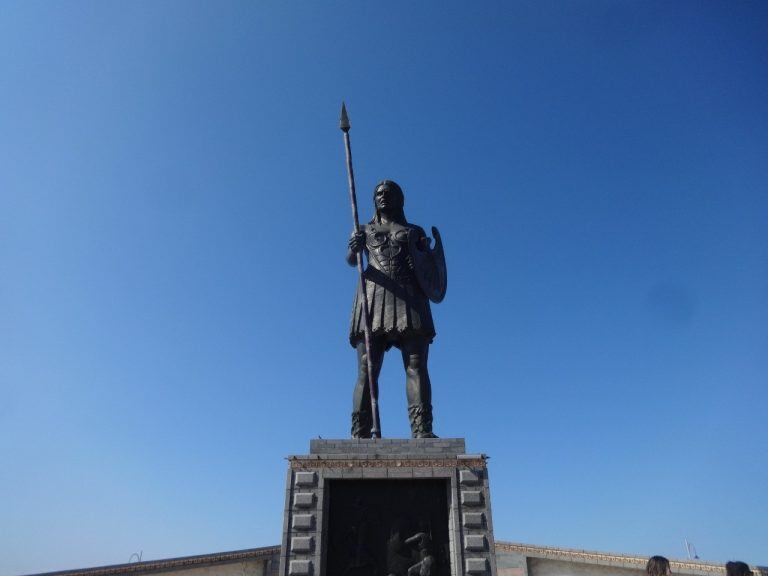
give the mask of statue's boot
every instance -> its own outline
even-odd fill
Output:
[[[371,438],[372,420],[371,413],[368,411],[352,411],[352,417],[351,434],[352,438]]]
[[[408,410],[411,428],[412,438],[437,438],[432,429],[432,408],[431,404],[415,404],[409,406]]]

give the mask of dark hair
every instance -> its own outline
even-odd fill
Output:
[[[667,576],[671,573],[669,560],[665,557],[656,555],[651,557],[646,564],[646,572],[648,576]]]
[[[395,182],[391,180],[386,179],[381,181],[375,186],[374,191],[374,197],[376,192],[380,187],[385,186],[393,190],[398,193],[403,198],[403,192],[400,186]]]
[[[753,572],[745,562],[739,561],[731,561],[726,563],[725,567],[727,576],[752,576]]]
[[[404,204],[404,195],[400,186],[394,181],[385,179],[379,182],[374,188],[373,197],[374,195],[374,208],[375,206],[375,198],[376,194],[381,187],[385,187],[396,193],[401,199],[401,204]],[[403,224],[407,223],[402,207],[397,215],[395,215],[396,220]],[[370,224],[379,223],[381,222],[379,211],[375,207],[375,216],[370,222]]]

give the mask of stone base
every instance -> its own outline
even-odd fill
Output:
[[[387,439],[311,440],[309,455],[291,456],[287,478],[285,510],[279,576],[407,576],[407,569],[428,556],[432,576],[496,575],[495,546],[492,527],[488,478],[485,455],[466,455],[464,439]]]

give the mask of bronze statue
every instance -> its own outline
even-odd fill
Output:
[[[354,303],[349,337],[351,345],[357,349],[358,375],[353,394],[352,438],[370,438],[373,424],[371,387],[376,395],[376,386],[369,386],[369,365],[373,370],[371,382],[377,381],[385,352],[394,346],[400,350],[406,375],[406,389],[412,438],[434,438],[432,423],[431,387],[427,365],[429,346],[436,336],[429,301],[440,302],[445,294],[447,278],[441,239],[437,228],[432,228],[436,248],[430,249],[431,240],[421,227],[407,222],[404,213],[404,196],[401,187],[391,180],[383,180],[374,189],[375,217],[351,235],[348,246],[347,261],[353,267],[364,250],[369,260],[363,278],[368,313],[364,314],[364,297],[359,287]],[[366,350],[366,320],[369,331],[370,363]]]
[[[358,268],[359,286],[353,309],[350,342],[357,349],[359,370],[353,398],[352,436],[356,438],[380,438],[377,381],[385,351],[394,346],[401,350],[406,376],[406,384],[412,435],[415,439],[435,437],[432,430],[431,386],[427,369],[428,348],[435,335],[428,299],[439,303],[444,297],[447,284],[447,275],[441,239],[437,228],[431,228],[436,243],[434,250],[430,249],[431,241],[420,227],[407,223],[403,212],[404,198],[401,188],[390,180],[381,181],[374,190],[375,218],[362,228],[359,223],[350,138],[350,124],[345,105],[342,104],[339,126],[344,135],[349,191],[354,226],[346,262]],[[362,254],[364,250],[369,256],[368,268],[364,271]]]

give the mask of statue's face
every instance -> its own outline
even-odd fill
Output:
[[[404,203],[402,195],[397,191],[385,185],[383,185],[377,188],[374,199],[376,210],[385,212],[402,209]]]

